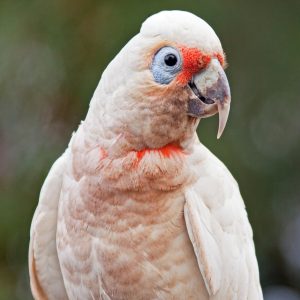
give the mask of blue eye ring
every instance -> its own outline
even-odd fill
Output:
[[[182,69],[182,59],[180,53],[175,47],[166,46],[159,49],[154,56],[152,62],[151,69],[155,82],[166,85],[170,83]]]

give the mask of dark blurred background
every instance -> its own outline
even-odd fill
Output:
[[[253,228],[264,293],[267,300],[283,299],[292,300],[300,299],[300,120],[300,82],[300,1],[258,0],[247,1],[229,0],[225,1],[175,0],[127,1],[63,0],[41,1],[35,0],[5,1],[0,2],[0,232],[0,299],[31,299],[27,271],[27,252],[31,219],[38,200],[40,188],[51,165],[66,147],[72,133],[86,114],[91,96],[105,67],[131,37],[137,33],[143,20],[150,15],[163,9],[179,9],[191,11],[205,19],[215,29],[223,44],[229,64],[227,71],[232,91],[232,108],[228,125],[221,140],[216,139],[217,117],[202,121],[199,127],[200,138],[228,167],[239,182]]]

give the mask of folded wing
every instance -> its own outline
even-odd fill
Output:
[[[246,299],[254,300],[263,299],[259,279],[259,274],[253,241],[252,232],[245,209],[243,200],[240,194],[238,186],[232,176],[221,162],[215,157],[201,144],[197,144],[194,149],[201,152],[201,159],[198,164],[193,162],[194,167],[199,176],[197,181],[186,190],[185,195],[186,201],[184,209],[184,215],[188,233],[193,246],[197,261],[207,289],[211,299],[237,299],[241,300]]]
[[[40,194],[39,202],[34,215],[31,226],[29,252],[29,262],[30,284],[33,295],[36,300],[49,299],[55,299],[59,300],[68,299],[65,289],[57,254],[56,244],[57,213],[59,200],[66,157],[66,152],[53,165],[45,181]]]

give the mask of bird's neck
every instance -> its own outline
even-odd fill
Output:
[[[97,142],[85,133],[83,123],[74,136],[70,145],[73,156],[73,164],[72,169],[77,180],[83,177],[100,178],[104,187],[111,188],[111,186],[116,186],[121,190],[133,191],[137,190],[141,191],[153,188],[161,190],[169,190],[176,186],[184,183],[188,178],[187,165],[186,161],[190,153],[188,148],[184,147],[180,144],[172,143],[156,148],[143,147],[135,148],[129,148],[131,144],[123,137],[116,138],[113,144],[107,143],[101,139]]]
[[[141,150],[135,151],[136,155],[138,161],[141,161],[147,153],[156,153],[160,155],[161,157],[165,158],[169,158],[175,155],[180,155],[184,154],[184,149],[179,145],[174,144],[176,143],[171,143],[159,148],[145,148]]]
[[[124,156],[131,156],[135,164],[139,164],[145,157],[150,156],[156,155],[162,159],[169,159],[173,157],[180,156],[187,154],[186,150],[179,145],[175,143],[171,143],[164,146],[156,148],[152,148],[146,147],[139,150],[137,150],[133,149],[127,152]],[[109,152],[105,149],[101,147],[99,147],[100,155],[100,159],[104,159],[109,158]]]

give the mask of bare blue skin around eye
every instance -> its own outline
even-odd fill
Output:
[[[181,71],[182,66],[182,62],[181,57],[179,53],[175,48],[169,47],[164,47],[159,50],[154,56],[151,68],[155,82],[162,84],[168,84],[175,78],[179,71]],[[174,66],[170,66],[166,65],[165,60],[165,56],[169,54],[174,54],[177,58],[177,62]]]

